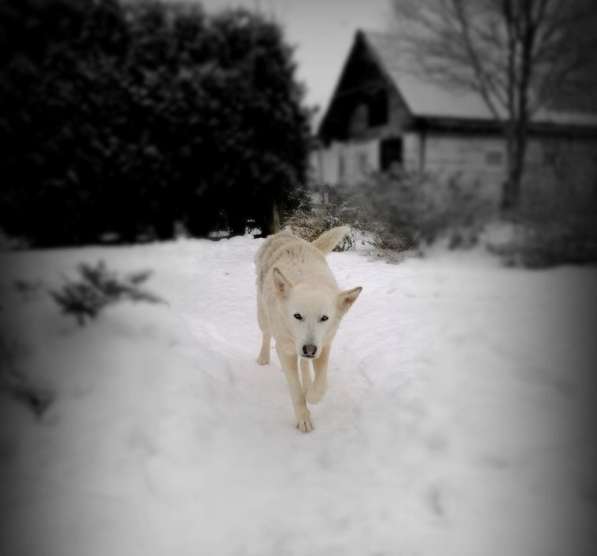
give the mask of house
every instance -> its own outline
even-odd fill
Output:
[[[499,205],[506,167],[505,144],[498,124],[479,95],[473,92],[456,90],[423,80],[402,68],[399,45],[392,35],[358,30],[332,97],[321,121],[318,133],[320,147],[313,153],[312,164],[316,183],[331,186],[338,184],[355,185],[363,182],[371,172],[387,170],[396,165],[409,170],[433,174],[441,180],[454,178],[465,184],[477,185],[476,190]],[[597,113],[580,113],[561,109],[557,111],[544,110],[535,114],[530,127],[523,192],[538,188],[555,191],[565,183],[568,189],[595,193],[597,181]]]

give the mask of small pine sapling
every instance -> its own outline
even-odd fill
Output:
[[[123,300],[128,300],[136,302],[143,301],[151,303],[162,303],[163,299],[139,287],[151,276],[151,271],[138,271],[121,277],[114,272],[107,269],[104,261],[100,261],[95,265],[83,263],[78,265],[79,281],[68,280],[59,290],[50,290],[50,295],[60,307],[63,313],[72,315],[80,326],[84,326],[88,320],[94,319],[107,306]]]

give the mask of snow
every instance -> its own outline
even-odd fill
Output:
[[[587,425],[595,387],[589,379],[597,297],[592,287],[597,271],[591,267],[530,271],[501,268],[497,260],[479,252],[441,253],[392,265],[355,252],[330,254],[329,261],[341,287],[364,286],[364,291],[341,326],[332,355],[328,395],[312,410],[315,432],[305,435],[295,429],[286,383],[274,355],[270,367],[255,364],[260,339],[255,314],[253,255],[261,242],[247,237],[216,241],[187,240],[144,246],[33,251],[1,255],[5,271],[2,285],[4,332],[29,380],[55,391],[56,401],[39,420],[22,405],[7,399],[0,409],[0,464],[6,532],[3,554],[72,556],[199,555],[549,555],[593,553],[597,483],[589,455],[595,437]],[[101,257],[111,269],[126,272],[150,268],[155,272],[146,287],[168,301],[163,305],[121,303],[108,309],[84,328],[62,314],[43,289],[23,297],[11,285],[16,278],[55,286],[82,261],[96,263]]]

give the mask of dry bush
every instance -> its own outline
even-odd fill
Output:
[[[511,214],[510,218],[515,227],[516,232],[507,242],[497,245],[489,245],[489,249],[501,257],[506,265],[530,268],[545,268],[563,264],[579,264],[594,263],[597,259],[597,198],[589,196],[582,199],[573,199],[565,193],[548,198],[536,199],[534,203],[525,203],[516,212]]]
[[[345,203],[339,199],[336,199],[319,207],[313,207],[305,203],[301,205],[298,209],[284,219],[284,225],[290,226],[292,230],[296,235],[309,242],[314,240],[323,233],[328,230],[335,227],[347,224],[351,224],[354,218],[351,209],[347,207]],[[337,251],[346,251],[350,249],[354,246],[354,236],[351,231],[334,250]]]
[[[464,185],[457,175],[445,183],[432,176],[402,171],[372,175],[365,183],[353,188],[335,188],[335,200],[320,209],[298,211],[288,221],[306,238],[313,238],[330,227],[347,223],[354,229],[368,233],[372,239],[372,245],[379,253],[399,253],[409,250],[420,249],[443,237],[448,237],[450,248],[465,248],[475,244],[485,223],[493,212],[493,206],[479,194],[480,184]]]

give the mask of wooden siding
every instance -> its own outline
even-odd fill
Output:
[[[312,163],[317,165],[313,175],[318,177],[319,184],[334,185],[342,184],[347,185],[355,185],[364,181],[374,172],[379,170],[379,140],[374,140],[345,143],[335,142],[320,151],[312,158]]]
[[[506,162],[505,141],[498,135],[468,135],[410,131],[403,133],[403,165],[409,171],[428,173],[436,178],[441,183],[456,181],[461,186],[473,190],[478,195],[498,206],[501,199],[502,187],[506,174]],[[523,197],[527,203],[540,198],[556,198],[564,193],[576,199],[594,198],[597,193],[597,139],[582,139],[531,137],[528,145],[525,174],[523,180]],[[371,173],[380,170],[380,138],[345,142],[334,142],[326,148],[321,148],[311,160],[315,167],[314,174],[318,183],[332,186],[337,184],[356,185],[365,181]]]
[[[498,204],[501,198],[502,186],[506,176],[506,159],[505,140],[498,136],[479,136],[469,137],[457,134],[451,135],[430,133],[426,137],[423,171],[439,177],[441,181],[457,180],[464,186],[474,187],[478,194]],[[540,195],[547,197],[555,195],[558,190],[564,188],[575,198],[585,198],[595,194],[597,187],[597,140],[538,137],[531,137],[528,144],[522,188],[524,196],[529,203]]]

